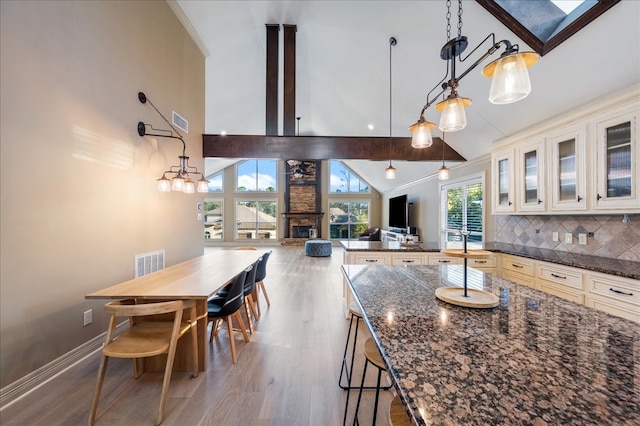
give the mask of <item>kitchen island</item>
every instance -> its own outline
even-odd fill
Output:
[[[491,309],[471,309],[450,305],[435,298],[435,288],[462,284],[463,266],[391,266],[343,265],[343,274],[363,311],[365,320],[380,350],[396,389],[414,424],[420,425],[485,424],[527,424],[540,425],[563,424],[598,425],[609,424],[640,425],[640,325],[497,277],[469,268],[468,286],[491,292],[500,298],[499,306]]]

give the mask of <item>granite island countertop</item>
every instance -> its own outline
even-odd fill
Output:
[[[640,262],[622,260],[568,252],[502,243],[486,243],[484,249],[492,252],[510,254],[527,258],[544,261],[561,265],[580,268],[587,270],[640,280]],[[437,252],[441,251],[439,242],[421,242],[409,247],[402,246],[399,242],[389,241],[390,242],[348,241],[340,241],[341,246],[347,251],[399,252]]]
[[[416,425],[485,425],[489,424],[572,425],[640,425],[640,325],[473,269],[469,269],[468,286],[492,292],[499,297],[500,305],[491,309],[473,309],[454,306],[435,299],[435,289],[440,286],[461,285],[463,266],[394,266],[342,265],[343,272],[364,314],[365,320],[381,352],[400,397]]]

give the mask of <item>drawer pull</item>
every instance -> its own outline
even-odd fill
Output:
[[[366,259],[365,262],[372,263],[376,263],[379,261],[376,259]]]
[[[413,263],[416,261],[414,260],[402,260],[403,263]]]
[[[567,279],[567,277],[565,276],[558,275],[554,273],[551,273],[551,276],[557,278],[563,279]]]
[[[624,295],[629,296],[633,296],[633,293],[629,293],[614,289],[615,288],[610,288],[609,290],[615,293]]]
[[[475,260],[474,262],[478,264],[485,264],[488,262],[485,260]]]
[[[452,261],[448,260],[438,260],[439,263],[449,263]]]
[[[524,268],[524,266],[515,264],[512,263],[512,266],[516,268]]]

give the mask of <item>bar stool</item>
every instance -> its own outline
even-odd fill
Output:
[[[398,395],[396,395],[391,402],[389,409],[389,422],[390,426],[410,426],[411,424],[410,420],[402,403]]]
[[[372,337],[370,337],[364,342],[365,361],[359,394],[356,406],[354,417],[353,425],[359,425],[358,414],[360,404],[363,390],[364,390],[364,381],[366,376],[367,366],[370,363],[378,369],[375,400],[372,426],[376,424],[377,413],[379,394],[381,388],[380,384],[383,371],[386,371],[386,367],[377,346]],[[346,417],[346,406],[345,408],[345,419]]]
[[[354,302],[349,305],[350,323],[349,328],[344,350],[339,382],[340,389],[348,390],[352,389],[351,384],[351,378],[353,370],[355,351],[358,333],[359,323],[363,316],[359,306]],[[353,339],[350,366],[347,366],[347,355],[352,329],[355,321],[355,330]],[[346,376],[347,384],[343,386],[342,381],[343,375]]]

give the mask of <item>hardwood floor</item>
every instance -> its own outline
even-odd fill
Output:
[[[305,257],[303,247],[276,247],[258,250],[274,249],[268,264],[265,282],[271,302],[269,309],[261,295],[262,315],[248,344],[244,342],[240,333],[236,334],[238,363],[233,365],[225,326],[210,347],[208,369],[194,379],[186,372],[173,373],[162,425],[224,425],[267,426],[311,425],[326,426],[342,424],[346,393],[337,384],[349,322],[342,315],[342,276],[340,270],[342,250],[334,246],[332,256],[324,258]],[[16,425],[86,425],[96,379],[99,358],[96,354],[0,412],[0,422],[3,426]],[[151,425],[155,423],[162,382],[162,373],[146,373],[137,380],[133,379],[131,361],[111,358],[107,371],[95,425]],[[374,391],[365,391],[360,409],[360,424],[371,424]],[[377,425],[388,425],[388,406],[393,396],[391,391],[381,391]],[[354,382],[358,384],[361,376],[363,354],[360,344],[369,336],[365,326],[361,325]],[[351,424],[358,391],[352,391],[346,424]],[[375,383],[375,369],[369,369],[367,384]],[[207,247],[206,251],[217,251],[221,249]]]

